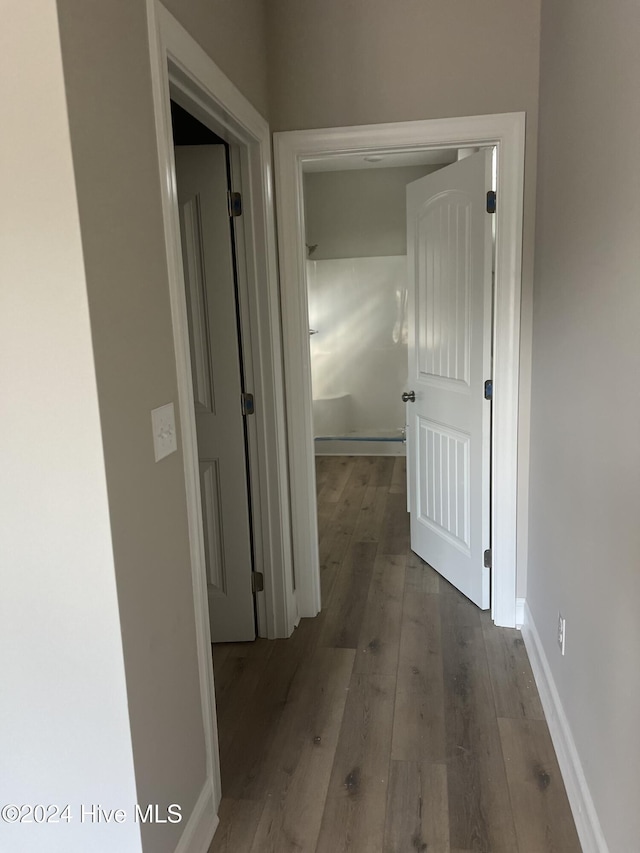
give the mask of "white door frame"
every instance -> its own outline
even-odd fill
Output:
[[[274,139],[286,395],[294,404],[287,406],[292,525],[299,612],[301,616],[316,616],[321,606],[317,530],[308,321],[305,261],[305,233],[303,191],[303,169],[305,162],[336,159],[348,154],[375,154],[432,149],[495,146],[497,150],[496,271],[494,304],[493,369],[492,497],[491,506],[492,551],[492,617],[497,625],[516,627],[516,575],[518,411],[520,356],[520,317],[525,113],[503,114],[276,133]]]
[[[203,810],[212,796],[216,812],[221,793],[200,494],[195,420],[170,108],[171,97],[232,146],[232,173],[242,186],[244,211],[237,223],[239,296],[247,390],[254,393],[256,412],[249,420],[249,452],[256,568],[264,574],[264,591],[258,594],[258,634],[271,638],[290,636],[299,619],[291,556],[286,434],[272,184],[270,134],[268,124],[164,6],[157,0],[147,0],[152,82],[179,403],[199,667],[205,735],[207,743],[208,794],[203,793]]]

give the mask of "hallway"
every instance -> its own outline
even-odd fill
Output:
[[[577,853],[581,850],[520,632],[494,627],[488,614],[480,611],[410,551],[403,457],[318,457],[317,480],[323,611],[316,619],[303,619],[291,639],[215,646],[214,661],[223,791],[219,827],[209,853],[342,853],[410,853],[415,850],[430,853]]]

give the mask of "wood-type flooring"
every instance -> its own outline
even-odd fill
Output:
[[[209,853],[482,853],[579,853],[581,848],[520,631],[494,627],[488,613],[480,611],[410,551],[403,457],[318,457],[317,480],[323,611],[314,619],[303,619],[290,639],[214,646],[214,664],[223,789],[219,826]]]

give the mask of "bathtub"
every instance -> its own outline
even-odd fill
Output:
[[[313,399],[314,443],[316,455],[359,455],[376,456],[383,455],[402,456],[406,455],[405,437],[403,428],[356,430],[352,428],[352,416],[351,395],[345,393],[323,398]]]
[[[351,395],[347,393],[315,399],[312,402],[314,436],[331,436],[347,434],[351,428]]]

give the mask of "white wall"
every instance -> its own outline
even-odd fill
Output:
[[[400,398],[407,378],[406,271],[406,256],[392,256],[312,261],[307,262],[310,327],[318,331],[310,339],[313,401],[341,397],[340,401],[314,403],[314,431],[316,435],[343,435],[351,433],[363,436],[399,437],[405,422],[405,407]]]
[[[80,823],[80,804],[97,804],[131,811],[137,797],[133,764],[104,462],[83,259],[65,99],[55,0],[7,0],[2,9],[4,24],[0,29],[0,88],[4,122],[0,131],[0,372],[3,441],[0,447],[0,672],[0,803],[70,805],[71,823],[37,825],[0,823],[0,849],[15,853],[55,851],[75,852],[141,851],[139,827],[130,819],[123,825]]]
[[[382,168],[310,173],[304,174],[306,244],[318,246],[309,258],[315,260],[342,258],[356,258],[406,255],[406,185],[437,169],[432,166],[415,166],[411,167]]]
[[[312,387],[314,402],[314,430],[316,435],[342,435],[350,433],[366,436],[400,437],[405,421],[405,406],[400,399],[407,377],[406,277],[406,185],[439,168],[432,165],[308,173],[304,177],[306,244],[316,247],[308,258],[307,273],[310,326],[319,332],[310,338]]]
[[[613,0],[605,5],[597,0],[544,0],[541,65],[538,206],[534,305],[530,544],[528,602],[564,708],[610,853],[629,853],[640,846],[640,739],[637,734],[640,703],[640,421],[638,324],[640,315],[640,179],[637,152],[640,129],[639,72],[640,14],[636,0]],[[566,657],[561,657],[554,637],[559,609],[567,619]]]

